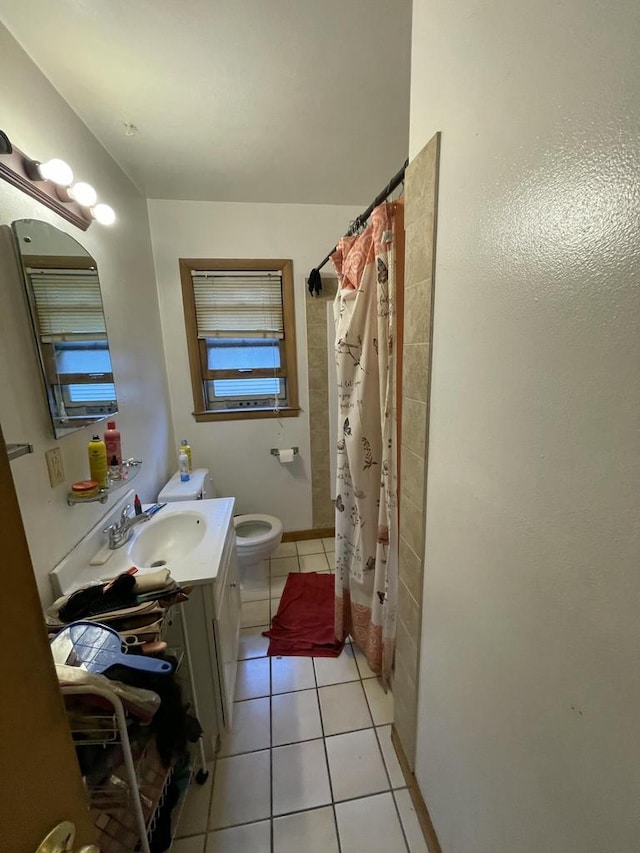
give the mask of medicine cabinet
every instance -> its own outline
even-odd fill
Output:
[[[34,335],[54,436],[58,438],[83,427],[112,416],[117,412],[117,401],[97,266],[96,262],[79,242],[48,223],[24,218],[13,223],[12,227],[20,258]]]

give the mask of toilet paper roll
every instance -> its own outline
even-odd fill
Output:
[[[287,448],[285,449],[279,449],[278,453],[278,457],[281,464],[288,464],[294,462],[294,452],[292,448]]]

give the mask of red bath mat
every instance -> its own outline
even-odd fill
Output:
[[[277,613],[272,620],[271,629],[262,634],[270,638],[268,655],[338,657],[342,651],[345,641],[337,641],[335,635],[334,598],[335,580],[332,574],[304,573],[289,573]]]

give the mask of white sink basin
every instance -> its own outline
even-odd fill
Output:
[[[157,517],[151,521],[142,524],[127,550],[128,557],[137,567],[152,568],[166,565],[169,567],[177,561],[186,558],[201,544],[207,533],[208,525],[206,516],[200,512],[183,510]]]

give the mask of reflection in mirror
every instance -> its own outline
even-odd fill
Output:
[[[13,230],[20,255],[33,328],[55,437],[59,437],[112,415],[118,410],[96,261],[75,239],[44,222],[26,219],[13,222]]]

